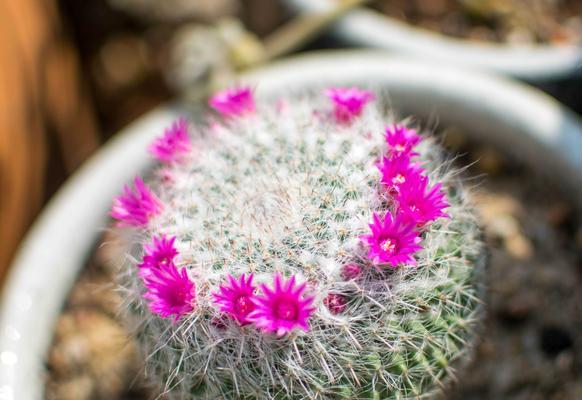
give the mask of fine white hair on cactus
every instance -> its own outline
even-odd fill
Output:
[[[283,113],[276,101],[258,102],[249,115],[225,120],[219,129],[199,126],[191,139],[193,151],[179,162],[165,165],[170,182],[149,181],[164,206],[136,236],[138,253],[120,269],[120,281],[125,297],[124,314],[146,356],[146,374],[166,397],[180,399],[325,399],[348,398],[397,399],[425,397],[438,390],[452,377],[454,362],[469,351],[473,325],[479,309],[477,269],[484,257],[480,234],[466,189],[435,139],[425,134],[416,149],[417,159],[433,184],[441,182],[446,193],[448,218],[441,218],[421,228],[422,248],[414,256],[417,264],[392,268],[372,264],[360,237],[368,233],[373,214],[384,215],[387,206],[382,191],[377,163],[387,151],[384,131],[396,121],[384,107],[387,101],[382,95],[352,119],[335,120],[330,101],[320,92],[289,96]],[[271,284],[275,272],[307,283],[306,293],[315,297],[308,331],[295,330],[279,338],[223,316],[217,308],[213,296],[230,275],[254,274],[255,285]],[[160,234],[175,236],[176,262],[197,285],[194,309],[179,320],[164,319],[151,313],[142,295],[145,290],[136,268],[145,242]],[[341,268],[350,262],[361,266],[362,274],[354,279],[345,279]],[[332,308],[325,299],[334,294],[343,299]]]

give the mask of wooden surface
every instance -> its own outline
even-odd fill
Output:
[[[92,109],[87,93],[81,79],[81,72],[74,48],[64,35],[56,6],[52,0],[0,0],[0,189],[2,194],[0,198],[0,281],[4,278],[7,267],[16,247],[30,224],[39,211],[47,196],[47,184],[51,191],[72,171],[97,148],[99,141]],[[42,269],[42,259],[38,266]]]

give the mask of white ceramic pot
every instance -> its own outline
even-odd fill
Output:
[[[472,137],[493,144],[510,153],[522,158],[539,171],[555,178],[582,209],[582,124],[574,115],[549,97],[535,90],[499,78],[393,58],[374,52],[355,51],[306,55],[279,62],[248,74],[241,80],[256,85],[258,96],[272,96],[286,91],[333,85],[365,85],[377,90],[388,90],[395,108],[419,117],[438,116],[441,125],[454,124]],[[54,327],[71,288],[97,242],[101,229],[107,225],[107,215],[112,199],[135,174],[147,168],[150,162],[146,149],[147,144],[181,112],[177,107],[167,106],[147,114],[117,136],[75,174],[51,201],[26,237],[15,259],[3,292],[0,307],[0,400],[37,400],[43,398],[45,357],[52,339]]]
[[[362,8],[353,11],[335,23],[332,29],[333,34],[344,43],[353,45],[384,49],[397,54],[417,57],[428,61],[432,64],[449,64],[496,72],[531,82],[548,82],[557,81],[576,76],[582,78],[582,47],[573,45],[567,46],[537,45],[509,45],[479,42],[457,39],[406,24],[371,9]],[[324,10],[332,6],[338,0],[285,0],[294,10],[306,13]]]

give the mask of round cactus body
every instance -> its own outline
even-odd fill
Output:
[[[180,119],[149,147],[160,165],[145,184],[139,179],[114,201],[112,214],[120,224],[134,227],[137,252],[122,268],[119,279],[126,295],[125,315],[145,353],[147,378],[168,398],[185,399],[402,399],[428,396],[439,390],[454,373],[455,362],[468,352],[479,305],[477,270],[484,256],[479,231],[465,189],[434,139],[393,121],[372,93],[354,88],[330,90],[273,102],[256,103],[249,88],[236,88],[216,95],[209,103],[222,117],[203,126],[192,126]]]

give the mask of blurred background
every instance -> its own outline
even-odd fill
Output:
[[[325,29],[340,15],[361,4],[404,23],[425,28],[437,34],[478,42],[579,47],[582,42],[582,0],[406,0],[344,1],[337,13],[289,25],[298,15],[288,0],[0,0],[0,254],[0,280],[4,279],[16,248],[34,219],[67,178],[120,129],[157,106],[177,98],[195,101],[215,84],[242,70],[293,52],[348,46]],[[461,155],[463,161],[474,163],[471,173],[486,181],[477,200],[493,255],[492,270],[499,284],[494,288],[485,344],[478,351],[482,361],[453,398],[582,399],[582,233],[575,212],[576,205],[558,195],[552,183],[538,177],[517,161],[483,143],[469,143],[455,127],[438,126],[448,147]],[[140,368],[132,347],[118,340],[106,341],[106,337],[122,337],[124,332],[115,319],[116,293],[104,288],[112,281],[103,256],[97,252],[73,291],[58,325],[47,365],[47,399],[134,399],[149,398],[137,378]],[[533,83],[581,115],[582,106],[581,76],[567,76]]]

